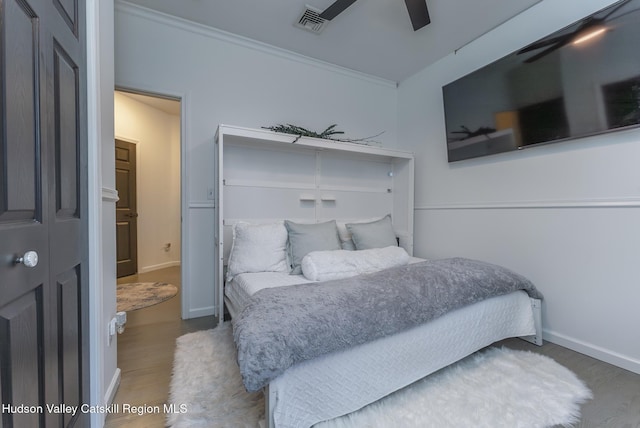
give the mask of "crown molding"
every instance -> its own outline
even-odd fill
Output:
[[[238,35],[209,26],[154,10],[122,0],[115,0],[115,11],[123,13],[152,21],[213,39],[251,49],[296,62],[344,75],[386,87],[397,88],[398,82],[374,76],[324,61],[319,60],[246,37]]]

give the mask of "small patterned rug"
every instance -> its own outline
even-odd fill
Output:
[[[117,285],[117,310],[127,312],[151,306],[165,301],[175,296],[178,292],[178,288],[172,284],[160,282],[144,282],[140,283],[126,283]]]

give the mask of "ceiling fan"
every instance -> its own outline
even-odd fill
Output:
[[[611,15],[627,4],[631,0],[625,0],[609,11],[603,17],[590,16],[582,20],[576,28],[568,33],[533,43],[517,52],[518,55],[547,47],[544,50],[526,59],[524,63],[532,63],[542,58],[556,50],[570,43],[579,44],[607,31],[607,27],[604,25]]]
[[[431,22],[425,0],[404,0],[411,20],[414,32],[427,25]],[[355,2],[357,0],[337,0],[320,14],[320,17],[327,20],[331,20],[341,13]]]

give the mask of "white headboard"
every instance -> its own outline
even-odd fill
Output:
[[[287,219],[300,222],[321,222],[329,220],[348,221],[378,217],[390,214],[401,245],[411,254],[413,249],[413,215],[414,163],[413,154],[366,145],[308,138],[262,130],[220,125],[216,137],[217,151],[216,174],[216,253],[217,273],[216,294],[218,314],[222,314],[222,271],[230,250],[232,225],[238,221],[261,223]]]

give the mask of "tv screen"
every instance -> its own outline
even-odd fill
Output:
[[[640,0],[623,0],[612,5],[443,87],[443,93],[449,162],[488,155],[640,125]]]

